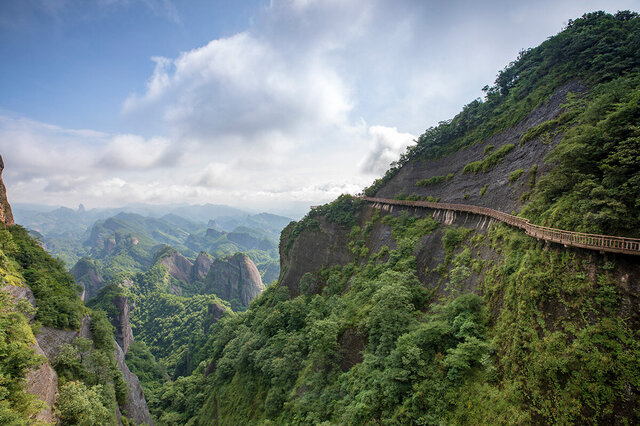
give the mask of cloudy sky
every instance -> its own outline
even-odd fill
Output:
[[[215,203],[298,215],[311,205],[328,201],[345,192],[356,193],[381,174],[423,130],[455,115],[463,105],[482,95],[481,88],[524,48],[533,47],[560,31],[567,21],[589,11],[640,10],[640,0],[439,1],[431,0],[248,0],[244,1],[164,0],[2,0],[0,6],[0,151],[5,161],[4,178],[10,201],[86,207],[120,206],[129,203]]]

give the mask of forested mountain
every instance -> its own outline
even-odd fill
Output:
[[[189,378],[164,385],[153,411],[160,423],[203,424],[506,424],[634,424],[640,415],[639,264],[635,256],[564,247],[527,236],[521,231],[474,214],[435,215],[427,209],[381,208],[344,195],[334,202],[313,210],[299,222],[286,227],[280,238],[281,277],[244,311],[216,322],[200,352],[203,360]],[[636,237],[640,218],[640,132],[640,18],[633,12],[612,15],[597,11],[570,22],[564,31],[522,54],[498,74],[495,85],[485,87],[486,99],[473,101],[454,118],[426,131],[389,172],[365,191],[368,195],[472,204],[521,215],[533,223],[565,229]]]
[[[115,216],[95,223],[88,231],[80,253],[84,256],[70,269],[77,281],[85,290],[85,300],[94,297],[102,286],[113,280],[121,280],[122,276],[146,271],[165,251],[167,246],[178,251],[190,263],[194,263],[203,251],[215,258],[223,258],[239,252],[246,253],[257,266],[263,282],[270,283],[279,276],[279,262],[276,237],[272,236],[277,230],[289,223],[289,219],[274,215],[262,214],[235,219],[218,218],[219,221],[229,224],[242,224],[228,231],[222,230],[214,219],[207,225],[197,223],[176,215],[166,215],[159,218],[147,217],[131,213],[120,213]]]
[[[124,267],[139,270],[149,263],[156,249],[162,244],[171,245],[187,257],[195,258],[201,250],[218,257],[258,249],[251,257],[258,264],[266,282],[270,282],[278,276],[277,242],[280,232],[292,219],[267,213],[251,214],[229,206],[208,204],[191,206],[187,205],[169,206],[136,205],[113,209],[96,209],[86,210],[82,205],[76,210],[63,207],[51,210],[44,206],[19,204],[16,213],[18,222],[30,230],[44,245],[50,253],[64,261],[68,268],[72,268],[81,258],[89,256],[97,260],[109,255],[116,243],[124,244],[127,237],[133,234],[144,247],[131,256],[125,256]]]
[[[0,424],[30,424],[34,416],[67,424],[106,424],[151,422],[163,425],[264,424],[632,424],[640,422],[640,264],[638,256],[565,246],[529,236],[519,229],[478,214],[374,203],[348,195],[312,209],[301,221],[291,223],[275,238],[286,219],[269,215],[210,217],[213,207],[187,208],[159,218],[123,212],[86,227],[84,255],[72,272],[93,296],[84,306],[73,278],[21,227],[14,224],[0,184],[0,275]],[[425,200],[485,207],[519,216],[533,224],[569,230],[638,238],[640,225],[640,16],[631,12],[595,12],[570,22],[563,31],[522,54],[499,72],[494,85],[484,87],[485,97],[466,105],[457,116],[425,131],[388,172],[363,191],[366,195],[389,200]],[[266,273],[273,273],[274,282],[264,287]],[[46,401],[44,409],[28,392]],[[273,260],[281,262],[275,274]]]
[[[0,179],[0,203],[2,207],[0,238],[0,383],[0,424],[13,425],[34,424],[38,422],[70,424],[108,424],[153,423],[138,379],[126,366],[122,349],[114,339],[112,329],[104,312],[87,309],[80,298],[80,289],[58,260],[54,259],[21,227],[13,223],[3,184]]]

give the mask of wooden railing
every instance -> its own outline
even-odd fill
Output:
[[[471,205],[420,201],[397,200],[371,197],[360,197],[364,200],[379,205],[392,205],[464,212],[483,215],[525,230],[526,234],[537,238],[565,245],[607,252],[621,253],[635,255],[640,255],[640,239],[583,233],[563,230],[532,224],[526,219],[489,208]]]

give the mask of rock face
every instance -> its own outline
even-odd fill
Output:
[[[233,254],[235,255],[220,259],[216,259],[213,263],[206,278],[205,286],[203,291],[206,293],[212,293],[228,301],[237,300],[242,307],[247,307],[254,298],[261,294],[264,288],[260,274],[255,265],[248,256],[242,253]]]
[[[37,414],[36,419],[45,422],[51,423],[55,420],[53,412],[53,408],[56,402],[57,398],[58,377],[55,371],[51,366],[50,361],[44,361],[38,369],[31,370],[26,376],[27,386],[27,392],[35,395],[47,405]],[[35,347],[37,355],[45,355],[44,351],[40,348],[36,340]]]
[[[188,284],[192,283],[191,282],[193,264],[186,258],[176,250],[172,250],[170,254],[160,259],[160,263],[167,266],[169,274],[178,280]]]
[[[545,103],[535,109],[523,120],[514,126],[483,141],[436,160],[412,161],[408,163],[376,193],[376,197],[392,198],[401,193],[440,198],[441,202],[469,204],[492,208],[509,213],[513,210],[519,210],[522,204],[520,196],[530,188],[522,183],[530,180],[533,166],[538,177],[546,173],[552,167],[543,160],[549,152],[559,143],[563,135],[558,133],[550,142],[538,138],[520,146],[520,138],[530,128],[555,118],[563,112],[562,105],[566,101],[568,93],[583,94],[587,89],[578,82],[571,82],[558,88]],[[504,157],[503,161],[486,173],[480,173],[473,175],[463,175],[462,170],[466,164],[483,158],[485,150],[491,148],[495,151],[508,144],[513,144],[516,148]],[[417,181],[438,176],[446,176],[453,172],[452,178],[430,186],[416,186]],[[522,168],[522,176],[515,182],[510,182],[510,174]]]
[[[325,265],[346,264],[353,260],[353,256],[348,249],[350,227],[339,225],[329,222],[322,216],[319,220],[319,230],[303,232],[297,237],[289,251],[285,250],[287,240],[293,228],[293,224],[284,229],[281,236],[280,251],[280,270],[283,271],[281,285],[287,287],[292,298],[300,294],[299,282],[303,275],[308,272],[318,271]]]
[[[121,407],[125,416],[133,419],[136,424],[143,424],[154,425],[151,418],[143,391],[137,376],[130,371],[125,362],[125,355],[120,345],[116,343],[115,356],[118,367],[123,374],[125,382],[128,384],[129,390],[125,402]]]
[[[113,302],[119,313],[110,321],[115,328],[114,336],[117,343],[123,351],[126,354],[130,345],[133,341],[132,329],[130,323],[130,309],[127,297],[125,296],[115,296]]]
[[[54,421],[53,408],[57,399],[58,376],[47,358],[37,369],[33,369],[28,372],[25,378],[27,383],[27,392],[37,396],[41,400],[45,403],[45,407],[36,415],[36,419],[41,421],[50,423]],[[9,285],[4,287],[0,288],[1,291],[7,292],[17,301],[21,299],[27,300],[32,306],[36,307],[35,298],[31,290],[27,287],[21,287]],[[45,352],[41,348],[36,340],[33,346],[38,355],[46,356]],[[34,320],[35,312],[27,320]]]
[[[98,291],[104,286],[104,280],[102,277],[94,260],[89,258],[81,258],[70,271],[77,283],[83,287],[83,296],[82,301],[87,300],[97,295]]]
[[[6,189],[1,177],[2,172],[4,168],[4,163],[0,155],[0,221],[6,225],[14,225],[14,220],[11,208],[8,202],[6,193]]]
[[[81,328],[79,332],[72,330],[65,330],[44,326],[41,329],[36,338],[38,344],[48,359],[53,361],[60,351],[61,346],[64,344],[71,344],[75,338],[80,337],[86,338],[92,340],[92,334],[90,329],[91,321],[89,316],[85,315],[83,319]]]
[[[217,303],[213,303],[208,305],[207,310],[207,316],[204,322],[204,330],[205,334],[209,334],[208,333],[209,328],[225,315],[228,311],[228,309],[221,305]]]
[[[193,266],[192,273],[192,280],[200,280],[205,279],[214,261],[207,253],[201,252],[198,256]]]

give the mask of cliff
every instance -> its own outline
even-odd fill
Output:
[[[104,286],[104,280],[99,270],[97,263],[93,259],[85,257],[79,260],[69,272],[74,276],[76,282],[83,287],[83,292],[81,297],[83,301],[88,300],[97,295],[98,291]]]
[[[133,335],[130,320],[130,309],[127,297],[119,295],[114,297],[113,302],[118,313],[110,320],[115,329],[114,334],[115,340],[125,355],[133,339]]]
[[[237,253],[234,255],[220,259],[215,259],[206,278],[203,293],[207,293],[214,294],[223,299],[228,301],[232,301],[236,300],[240,307],[247,307],[254,298],[261,294],[264,288],[260,274],[255,265],[248,256],[242,253]]]
[[[167,252],[162,254],[159,260],[159,262],[167,267],[170,275],[178,280],[188,284],[192,283],[192,270],[194,266],[191,262],[176,250],[166,248]]]
[[[9,226],[14,224],[14,220],[12,212],[11,207],[7,199],[7,195],[5,186],[2,180],[1,175],[4,169],[4,163],[2,158],[0,155],[0,222],[4,223],[4,224]]]

